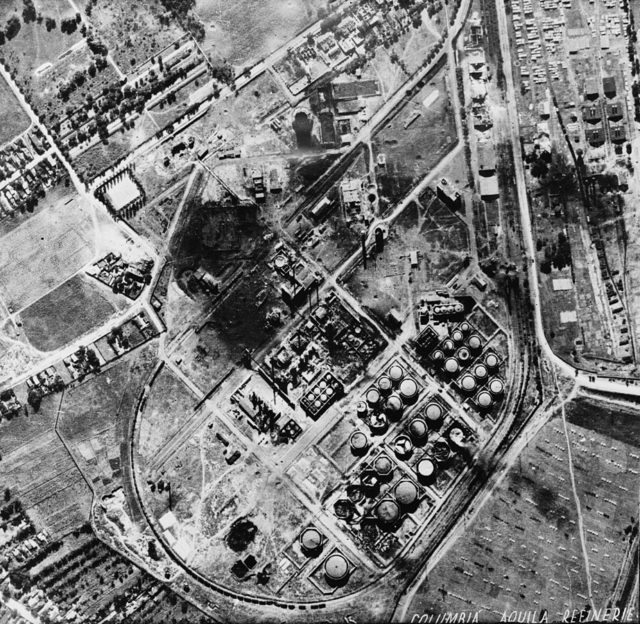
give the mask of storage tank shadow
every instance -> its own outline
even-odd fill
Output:
[[[313,146],[312,132],[313,126],[313,120],[304,111],[300,111],[295,114],[294,120],[292,125],[296,135],[297,146],[299,150],[304,150],[311,149]]]
[[[377,227],[375,230],[375,247],[376,253],[381,253],[384,249],[384,233],[381,227]]]

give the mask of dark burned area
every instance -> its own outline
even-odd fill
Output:
[[[244,262],[263,258],[270,245],[264,241],[264,235],[268,233],[267,227],[260,223],[257,205],[250,203],[242,203],[235,197],[228,195],[221,201],[194,201],[188,208],[188,215],[181,230],[172,243],[171,251],[174,261],[175,277],[179,278],[181,273],[188,268],[196,268],[200,265],[218,277],[226,270],[235,268]]]
[[[226,342],[236,364],[240,363],[245,348],[257,350],[275,335],[279,322],[270,323],[268,319],[274,310],[279,310],[283,321],[290,312],[279,295],[279,284],[266,263],[273,251],[278,239],[269,236],[270,230],[264,224],[257,206],[228,195],[221,201],[192,202],[184,226],[172,242],[172,253],[174,260],[174,278],[181,289],[190,296],[194,296],[185,277],[189,272],[201,268],[211,273],[220,284],[219,294],[209,295],[211,302],[210,314],[201,329],[212,328],[217,338]]]

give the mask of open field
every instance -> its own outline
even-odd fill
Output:
[[[16,498],[21,500],[27,513],[38,529],[47,528],[56,537],[64,534],[88,520],[91,492],[56,433],[54,427],[61,399],[61,394],[45,396],[37,414],[30,409],[28,418],[22,415],[0,425],[2,456],[0,463],[3,485],[10,488]]]
[[[117,64],[123,72],[127,73],[183,36],[184,32],[173,18],[167,23],[159,17],[165,12],[160,2],[145,0],[132,4],[124,0],[117,0],[107,3],[99,1],[93,4],[89,21],[99,31]]]
[[[457,134],[447,80],[441,73],[421,89],[373,138],[374,152],[376,159],[380,153],[386,155],[386,166],[378,174],[378,183],[381,195],[389,204],[393,204],[401,198],[453,148],[457,141]]]
[[[99,491],[120,484],[122,455],[128,452],[125,442],[127,435],[127,425],[135,407],[142,388],[155,362],[155,344],[129,353],[105,371],[64,393],[59,426],[59,432],[69,447],[75,459],[84,472],[90,476],[94,488]]]
[[[185,194],[189,178],[188,172],[183,170],[185,175],[180,176],[167,190],[162,193],[162,197],[157,197],[137,211],[135,215],[129,218],[128,222],[135,231],[150,239],[159,245],[163,243],[167,235],[170,224]]]
[[[42,351],[52,351],[72,341],[105,322],[117,309],[110,299],[117,297],[89,277],[82,274],[78,274],[43,297],[22,312],[22,319],[26,335],[34,347]]]
[[[37,300],[72,276],[93,258],[93,225],[91,219],[91,209],[75,195],[60,198],[0,240],[0,297],[17,312]]]
[[[561,617],[564,609],[583,608],[588,602],[588,582],[568,464],[567,445],[561,418],[557,416],[547,423],[527,448],[472,524],[435,569],[410,606],[411,613],[439,613],[445,611],[479,611],[479,619],[499,617],[504,611],[548,609],[550,621]],[[585,531],[586,548],[595,608],[605,608],[627,545],[627,530],[631,518],[638,517],[637,477],[640,460],[637,449],[569,423],[568,427],[577,489]]]
[[[225,59],[237,66],[249,65],[285,43],[298,32],[310,24],[318,18],[318,9],[325,8],[327,3],[323,0],[269,0],[257,4],[246,0],[235,3],[205,0],[197,0],[195,12],[205,26],[204,51],[216,58]]]
[[[195,397],[185,384],[171,372],[169,368],[164,368],[155,380],[143,411],[139,418],[139,428],[140,432],[137,447],[139,454],[146,459],[152,459],[164,446],[171,438],[177,434],[192,414],[196,403]]]
[[[136,119],[132,124],[133,128],[125,132],[121,129],[110,136],[106,142],[100,141],[79,155],[73,162],[74,167],[82,179],[92,180],[115,162],[126,156],[129,152],[149,139],[159,130],[146,114]]]
[[[348,287],[358,299],[380,319],[384,320],[393,307],[406,319],[425,292],[445,286],[450,279],[466,265],[469,256],[467,226],[458,215],[454,213],[431,193],[421,198],[421,203],[411,202],[389,229],[389,235],[380,254],[373,251],[365,269],[361,262],[347,282]],[[418,266],[411,266],[410,253],[418,251]]]
[[[0,117],[3,121],[0,131],[0,145],[12,140],[16,136],[27,129],[30,124],[29,118],[22,108],[9,87],[4,78],[0,78]]]
[[[45,18],[41,23],[34,21],[26,23],[21,15],[23,6],[22,2],[10,2],[15,8],[17,16],[20,20],[20,28],[15,37],[5,42],[2,51],[9,68],[16,71],[17,82],[26,98],[41,103],[52,100],[48,93],[73,67],[62,62],[58,66],[60,73],[54,71],[49,75],[43,72],[46,66],[56,65],[58,60],[71,48],[82,41],[82,37],[78,29],[69,34],[62,33],[60,28],[63,20],[73,18],[76,14],[68,0],[34,0],[35,9]],[[47,30],[46,18],[53,18],[56,24],[55,28]],[[9,9],[3,2],[3,14],[7,17],[11,14]],[[39,111],[53,113],[52,109]]]

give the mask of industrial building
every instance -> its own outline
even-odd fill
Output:
[[[462,195],[450,184],[446,178],[442,178],[437,186],[437,197],[451,209],[456,210],[462,207]]]
[[[482,143],[478,143],[477,149],[478,159],[478,165],[480,176],[487,176],[496,172],[496,156],[495,149],[492,142],[484,142]]]
[[[495,174],[487,176],[480,176],[479,180],[480,184],[480,192],[481,198],[485,201],[491,201],[497,199],[499,196],[499,188],[497,176]]]

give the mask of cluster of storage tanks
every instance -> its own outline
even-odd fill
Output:
[[[407,433],[399,433],[393,441],[392,446],[395,454],[399,459],[406,460],[418,449],[427,442],[430,430],[436,431],[441,425],[445,412],[441,405],[434,401],[430,401],[425,407],[421,414],[415,416],[410,422],[407,428]],[[466,446],[466,436],[459,426],[454,425],[443,435],[438,435],[429,455],[423,454],[414,467],[418,480],[426,484],[431,483],[437,475],[438,466],[447,463],[452,455]],[[393,466],[390,460],[385,456],[380,456],[374,464],[374,469],[364,471],[361,477],[363,490],[373,490],[380,482],[390,478]],[[357,455],[363,455],[369,448],[370,442],[366,434],[361,431],[356,431],[351,434],[350,441],[351,451]]]
[[[504,382],[496,376],[499,366],[499,358],[495,353],[490,352],[480,359],[483,344],[482,340],[478,334],[472,333],[470,323],[464,322],[452,332],[450,337],[444,340],[439,347],[432,352],[431,358],[435,366],[443,372],[448,378],[457,378],[456,383],[463,393],[470,396],[475,396],[474,400],[477,406],[484,410],[489,410],[504,392]],[[461,371],[466,368],[466,372],[459,378]]]
[[[372,433],[377,434],[384,433],[388,427],[389,423],[400,419],[406,407],[414,404],[417,400],[420,392],[418,384],[412,376],[405,371],[404,367],[397,363],[393,363],[387,370],[365,394],[365,400],[358,402],[356,409],[359,417],[369,424]]]
[[[347,581],[351,571],[349,563],[347,559],[340,552],[334,551],[324,560],[323,567],[325,578],[330,585],[338,585]],[[300,545],[303,553],[310,557],[317,556],[322,550],[324,539],[319,530],[312,526],[308,526],[301,534],[299,538]]]

